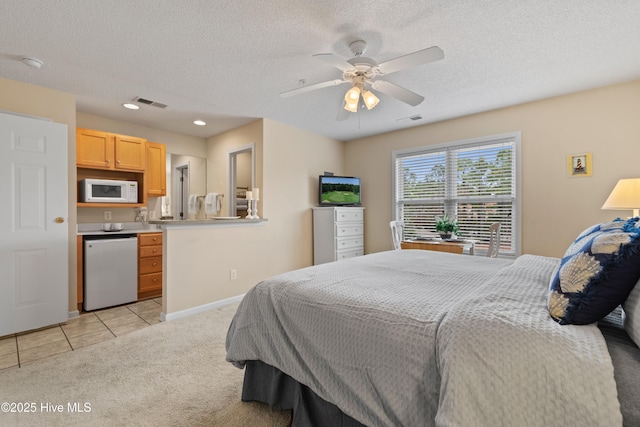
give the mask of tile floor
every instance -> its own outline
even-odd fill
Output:
[[[116,307],[84,313],[79,316],[58,325],[32,331],[0,337],[0,370],[15,367],[19,367],[39,359],[66,352],[111,339],[125,334],[160,322],[160,317],[162,298],[156,298]]]

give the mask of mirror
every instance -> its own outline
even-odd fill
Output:
[[[229,212],[229,216],[239,216],[243,218],[247,216],[247,209],[246,192],[255,187],[255,165],[254,144],[252,144],[229,151],[228,156],[229,166],[228,164],[229,176],[228,178],[229,186],[228,192],[236,197],[231,198],[228,206]]]
[[[189,219],[188,206],[188,201],[189,195],[193,194],[204,197],[206,194],[206,159],[198,157],[167,153],[166,183],[168,191],[162,207],[162,216],[173,216],[173,219]],[[195,218],[192,213],[191,218]]]

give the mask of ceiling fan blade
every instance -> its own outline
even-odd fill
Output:
[[[373,89],[378,91],[384,94],[395,98],[410,105],[415,106],[421,103],[424,99],[424,97],[404,88],[384,80],[375,80],[371,85]]]
[[[382,63],[376,68],[380,74],[389,74],[406,69],[420,65],[440,60],[444,58],[444,52],[438,46],[435,46],[402,56],[396,58]]]
[[[348,82],[341,79],[337,79],[333,80],[315,84],[294,89],[286,92],[280,93],[280,97],[286,98],[292,96],[300,94],[327,87],[335,86]]]
[[[344,108],[347,102],[343,99],[339,110],[336,119],[338,121],[343,121],[349,118],[349,116],[350,112]]]
[[[355,67],[351,64],[345,60],[335,55],[330,53],[324,54],[316,54],[312,56],[324,62],[329,65],[333,66],[339,69],[343,72],[353,70]]]

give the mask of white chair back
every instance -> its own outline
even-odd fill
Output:
[[[397,250],[401,249],[401,243],[403,238],[404,222],[402,221],[391,221],[390,224],[394,249]]]
[[[487,253],[487,257],[497,258],[500,247],[500,229],[501,223],[493,223],[489,229],[490,236],[489,237],[489,248]]]

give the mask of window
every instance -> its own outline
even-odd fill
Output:
[[[520,133],[514,133],[478,139],[393,152],[394,178],[394,218],[405,221],[404,238],[408,239],[435,234],[435,216],[456,216],[460,227],[460,237],[477,240],[477,254],[488,248],[489,226],[496,221],[501,223],[500,254],[519,254],[518,228],[519,220],[518,167]]]

